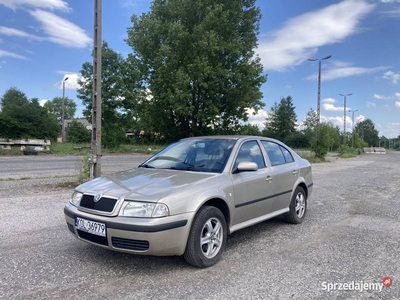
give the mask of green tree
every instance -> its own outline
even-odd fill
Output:
[[[287,143],[296,130],[297,117],[291,96],[284,98],[282,97],[279,104],[275,102],[268,114],[268,118],[266,118],[265,127],[263,134],[270,137],[275,138],[284,142]]]
[[[3,94],[3,95],[0,100],[1,111],[6,115],[12,115],[18,108],[23,106],[29,104],[29,101],[27,97],[23,92],[18,89],[14,87],[9,89]]]
[[[86,128],[83,124],[75,120],[73,120],[69,125],[66,131],[66,137],[68,142],[75,143],[90,143],[91,139],[91,131]]]
[[[22,127],[20,123],[16,122],[13,118],[7,115],[0,111],[0,138],[10,138],[10,139],[22,137],[25,131],[27,130],[23,127]]]
[[[126,60],[119,54],[110,48],[106,42],[103,42],[102,49],[102,144],[106,147],[115,147],[124,142],[125,142],[125,129],[132,129],[135,125],[135,121],[138,117],[136,109],[139,96],[140,74],[135,65],[135,61],[132,57]],[[91,63],[85,62],[82,66],[81,75],[82,79],[78,82],[80,86],[77,90],[78,96],[82,101],[85,107],[83,113],[87,120],[91,120],[92,106],[92,93],[93,95],[92,85],[93,67]]]
[[[52,101],[48,101],[44,104],[44,108],[46,109],[48,113],[53,114],[59,122],[61,124],[63,98],[61,97],[54,97]],[[77,105],[76,104],[73,100],[67,97],[65,97],[64,102],[64,119],[68,120],[69,119],[73,119],[75,114]]]
[[[257,125],[247,124],[240,126],[240,129],[238,133],[241,135],[247,135],[260,136],[262,135]]]
[[[378,130],[376,129],[374,124],[371,119],[364,119],[366,120],[357,123],[355,127],[355,131],[370,147],[375,146],[379,146],[379,141]]]
[[[2,109],[0,121],[2,128],[1,133],[6,138],[27,138],[56,139],[60,130],[60,127],[55,117],[47,113],[46,109],[40,106],[37,98],[30,99],[29,101],[24,93],[15,88],[10,88],[1,98],[1,102]]]
[[[142,103],[144,109],[152,120],[152,130],[160,133],[168,140],[174,140],[183,137],[215,133],[232,133],[237,131],[242,121],[248,121],[246,107],[257,110],[262,107],[260,86],[266,81],[266,76],[261,75],[263,68],[259,58],[255,54],[254,50],[257,46],[257,37],[261,15],[259,8],[255,6],[255,0],[153,0],[150,11],[139,16],[132,16],[133,27],[129,28],[127,42],[133,49],[133,54],[141,64],[143,79],[152,95],[151,99]]]
[[[316,139],[314,136],[311,141],[311,147],[314,151],[315,148],[319,157],[325,157],[328,151],[332,151],[337,150],[340,146],[341,137],[339,128],[330,123],[322,122],[320,125],[320,131],[319,140],[317,146],[315,145]]]

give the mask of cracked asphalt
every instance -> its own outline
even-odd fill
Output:
[[[69,233],[64,218],[63,209],[73,189],[73,185],[59,184],[71,181],[78,175],[82,157],[71,156],[0,157],[0,299],[282,299],[400,299],[400,153],[391,152],[384,155],[364,155],[349,159],[334,159],[329,163],[313,164],[314,191],[309,201],[306,219],[301,225],[291,225],[277,218],[234,233],[228,237],[227,248],[220,262],[212,268],[198,269],[189,265],[180,257],[151,257],[131,255],[109,251],[78,240]],[[140,164],[147,156],[127,155],[104,156],[102,173],[109,173]],[[355,291],[343,290],[344,284],[380,284],[387,275],[393,280],[390,287],[383,286],[381,291],[371,290]],[[328,291],[323,287],[336,283],[336,290]]]

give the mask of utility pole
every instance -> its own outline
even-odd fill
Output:
[[[348,111],[352,113],[352,148],[354,148],[354,113],[358,111],[358,110],[350,110]]]
[[[101,137],[102,133],[101,129],[101,107],[102,101],[101,97],[102,65],[102,0],[94,0],[94,37],[93,60],[93,81],[92,126],[92,137],[93,169],[94,177],[96,178],[101,176]]]
[[[65,143],[66,139],[65,132],[65,84],[68,79],[68,77],[67,77],[63,79],[62,84],[63,91],[62,102],[62,114],[61,118],[62,126],[62,143]]]
[[[351,93],[347,94],[339,94],[339,95],[344,97],[344,125],[343,140],[343,144],[345,147],[346,143],[346,98],[347,96],[351,96],[353,94]]]
[[[320,97],[321,91],[320,93],[321,87],[321,61],[324,60],[328,59],[332,57],[332,55],[328,55],[320,59],[313,58],[309,58],[308,61],[317,61],[319,62],[318,69],[318,85],[317,104],[317,121],[316,132],[316,136],[315,153],[316,157],[319,157],[320,156],[318,148],[319,139],[320,139],[319,135],[320,127]]]

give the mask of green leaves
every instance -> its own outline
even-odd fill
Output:
[[[355,130],[358,135],[359,136],[367,143],[369,147],[375,146],[379,146],[379,141],[378,130],[376,129],[374,124],[371,119],[364,119],[366,120],[360,122],[355,126]]]
[[[60,132],[60,127],[55,117],[48,113],[46,109],[40,106],[37,98],[34,98],[29,101],[24,93],[15,88],[8,89],[0,99],[2,110],[0,113],[0,136],[4,138],[34,138],[55,140]]]
[[[69,125],[66,131],[66,137],[68,142],[73,143],[90,143],[91,139],[91,131],[86,128],[83,124],[75,120],[73,120]]]
[[[168,1],[154,0],[151,11],[140,16],[132,16],[133,27],[128,29],[127,43],[131,46],[143,72],[143,78],[152,95],[151,101],[144,102],[142,107],[145,111],[152,110],[156,119],[151,122],[152,130],[160,133],[168,139],[174,140],[182,137],[215,133],[234,133],[239,127],[240,120],[247,120],[246,108],[259,109],[262,105],[260,87],[267,79],[262,74],[262,66],[258,58],[254,58],[254,49],[257,45],[257,33],[260,17],[259,9],[254,6],[255,1],[228,0],[176,0]]]
[[[284,142],[287,143],[288,141],[296,130],[297,117],[291,96],[284,98],[282,97],[279,104],[275,102],[270,111],[266,120],[265,127],[263,134],[270,137],[275,138]]]
[[[108,147],[115,147],[124,142],[125,142],[125,130],[133,128],[136,123],[138,118],[137,109],[140,103],[141,95],[141,88],[140,73],[137,65],[136,58],[131,55],[125,59],[118,53],[110,48],[106,42],[103,42],[102,49],[102,145]],[[86,62],[82,65],[81,76],[82,79],[78,82],[80,86],[77,90],[78,96],[82,101],[85,108],[83,112],[84,116],[91,121],[92,105],[92,97],[93,91],[92,84],[93,68],[91,63]]]
[[[76,103],[71,99],[67,97],[64,98],[60,97],[55,97],[52,101],[48,101],[44,104],[44,108],[48,111],[47,112],[55,116],[57,120],[61,123],[62,115],[62,108],[64,102],[64,111],[65,109],[64,119],[68,120],[69,119],[73,119],[76,111]]]

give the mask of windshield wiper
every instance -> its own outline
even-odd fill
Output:
[[[174,167],[165,168],[168,169],[176,170],[189,171],[193,171],[202,172],[202,170],[197,167],[193,166],[180,167],[172,166]]]
[[[154,168],[156,167],[146,164],[142,164],[137,167],[144,168]]]

